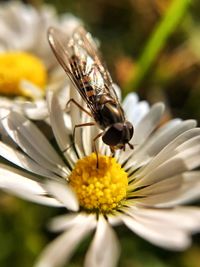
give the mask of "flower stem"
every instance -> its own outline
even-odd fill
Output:
[[[131,91],[139,89],[140,85],[151,66],[157,57],[159,53],[164,46],[168,38],[175,29],[183,16],[187,10],[191,1],[192,0],[174,0],[159,23],[158,24],[150,38],[147,42],[137,64],[137,70],[133,69],[129,79],[125,86],[125,92],[126,94]]]

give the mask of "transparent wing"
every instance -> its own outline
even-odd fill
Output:
[[[74,77],[72,68],[71,63],[71,57],[69,49],[69,41],[70,39],[66,37],[66,36],[63,32],[58,29],[51,27],[48,30],[48,40],[51,47],[57,59],[65,71],[69,76],[69,77],[74,83]]]
[[[80,47],[77,45],[75,45],[73,38],[67,38],[65,33],[58,29],[53,27],[51,27],[48,31],[48,40],[53,51],[57,59],[67,74],[70,79],[73,83],[85,101],[92,112],[95,113],[95,110],[93,106],[89,100],[87,96],[85,85],[83,78],[86,73],[86,65],[88,65],[88,61],[86,52],[83,51],[85,50],[80,50]],[[88,71],[91,71],[91,67]],[[92,62],[90,64],[92,67]],[[86,59],[86,64],[85,62]]]
[[[116,102],[120,105],[117,95],[115,91],[111,77],[99,53],[97,46],[90,33],[86,32],[84,28],[80,27],[76,28],[71,38],[67,38],[65,33],[58,29],[51,27],[48,32],[48,39],[54,53],[57,59],[79,91],[82,96],[87,103],[88,101],[86,91],[80,90],[80,81],[81,80],[77,81],[77,73],[75,73],[75,68],[78,73],[79,77],[88,76],[91,86],[95,89],[96,94],[103,93],[109,94],[114,100]],[[72,59],[75,55],[78,61],[77,66],[73,66],[74,63]],[[82,85],[81,89],[85,88],[84,87],[84,81],[82,81]]]
[[[119,103],[119,101],[113,85],[113,82],[109,72],[100,54],[96,44],[90,33],[86,31],[85,30],[82,26],[79,26],[79,27],[75,29],[73,36],[74,43],[78,43],[86,52],[93,60],[100,73],[103,78],[104,82],[104,87],[101,89],[105,91],[105,93],[109,93],[114,99],[115,101]]]

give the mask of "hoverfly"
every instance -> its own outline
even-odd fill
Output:
[[[124,149],[127,143],[132,150],[134,146],[129,142],[133,135],[133,126],[130,122],[126,120],[124,112],[120,104],[114,88],[113,82],[107,69],[100,58],[96,44],[89,33],[82,27],[75,28],[71,38],[66,38],[65,34],[60,30],[53,27],[48,29],[48,40],[53,51],[57,59],[76,88],[85,102],[89,110],[84,109],[75,99],[71,99],[67,102],[72,102],[89,115],[93,117],[95,121],[93,124],[92,122],[76,125],[74,129],[75,134],[75,128],[83,126],[91,126],[97,124],[100,128],[103,131],[92,140],[97,157],[97,166],[98,164],[98,156],[95,141],[100,137],[102,137],[103,142],[108,145],[113,153],[117,149]]]

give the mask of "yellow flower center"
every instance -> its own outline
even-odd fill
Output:
[[[21,52],[8,52],[6,53],[0,53],[0,93],[7,95],[20,95],[25,96],[32,97],[30,90],[23,88],[20,82],[24,80],[31,82],[37,86],[42,90],[44,89],[46,82],[47,78],[47,74],[46,69],[44,65],[39,58],[27,53]]]
[[[81,207],[87,210],[92,211],[98,211],[104,213],[108,213],[122,205],[123,200],[125,199],[128,185],[128,179],[127,174],[121,166],[121,165],[116,162],[115,158],[99,155],[98,158],[98,169],[96,166],[97,161],[96,156],[93,152],[91,155],[81,159],[77,162],[69,178],[69,182],[77,194],[79,201]]]

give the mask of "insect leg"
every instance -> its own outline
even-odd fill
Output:
[[[71,102],[74,104],[80,109],[84,112],[91,117],[92,117],[91,113],[81,106],[75,99],[71,98],[71,100],[70,98],[66,105],[67,108]]]
[[[115,151],[114,147],[110,146],[110,150],[112,155],[112,157],[114,157]]]
[[[100,167],[99,166],[98,159],[98,154],[96,146],[96,140],[103,135],[104,132],[102,132],[98,134],[93,140],[93,148],[96,154],[97,160],[96,168]]]
[[[67,148],[62,151],[62,153],[64,153],[70,148],[74,145],[75,141],[74,143],[75,137],[75,132],[77,128],[87,126],[93,126],[97,124],[94,122],[87,122],[89,123],[78,124],[74,126],[73,133],[72,138],[73,136],[73,141]]]
[[[89,122],[87,123],[79,124],[74,126],[73,135],[73,141],[75,138],[75,132],[77,128],[87,126],[93,126],[97,124],[94,122]]]

